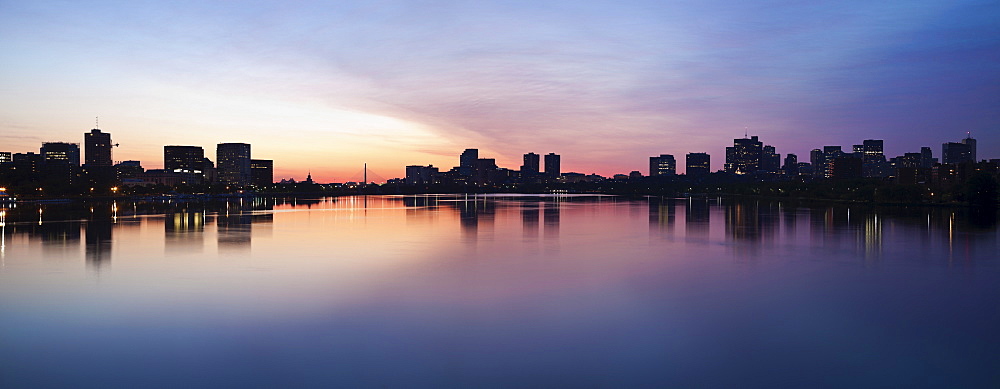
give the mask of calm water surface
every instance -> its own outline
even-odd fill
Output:
[[[715,199],[623,199],[614,197],[452,196],[383,197],[369,196],[309,200],[275,199],[204,203],[117,203],[23,204],[3,210],[0,274],[0,387],[286,387],[290,386],[465,387],[1000,387],[1000,277],[997,214],[946,208],[876,208]]]

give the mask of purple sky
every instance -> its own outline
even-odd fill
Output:
[[[462,148],[477,147],[504,166],[518,168],[523,152],[560,153],[565,170],[607,175],[645,169],[650,155],[710,152],[714,169],[723,166],[725,148],[747,128],[781,153],[797,153],[803,161],[811,149],[827,145],[850,146],[868,138],[884,139],[889,157],[931,146],[938,157],[942,142],[960,140],[968,130],[979,140],[979,158],[1000,158],[1000,3],[994,1],[823,2],[731,1],[378,2],[88,2],[0,1],[0,129],[4,138],[0,151],[36,151],[41,141],[80,141],[96,115],[122,146],[115,150],[115,160],[138,159],[148,168],[161,166],[163,144],[202,144],[213,158],[216,142],[252,142],[254,157],[275,159],[277,178],[302,178],[309,169],[320,182],[352,180],[364,161],[384,178],[401,176],[407,163],[453,167]]]

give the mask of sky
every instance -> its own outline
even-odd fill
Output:
[[[609,175],[637,170],[647,173],[649,156],[673,153],[681,165],[686,152],[709,152],[714,170],[723,167],[725,147],[748,131],[783,154],[792,153],[807,161],[809,149],[842,144],[846,150],[866,139],[884,139],[889,158],[930,145],[938,158],[943,142],[958,141],[969,132],[977,139],[979,158],[1000,157],[1000,2],[951,0],[879,1],[498,1],[14,1],[0,0],[0,151],[33,152],[45,141],[80,142],[99,116],[99,128],[113,135],[115,160],[140,160],[145,168],[161,168],[163,145],[200,145],[214,161],[216,143],[250,142],[254,158],[275,160],[275,178],[303,179],[309,171],[318,182],[358,181],[364,162],[376,178],[402,177],[405,165],[455,166],[464,148],[478,148],[482,158],[495,158],[500,166],[517,169],[525,152],[561,154],[563,171]]]

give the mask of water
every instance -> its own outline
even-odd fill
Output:
[[[0,387],[286,387],[290,386],[409,387],[997,387],[1000,383],[1000,271],[996,214],[949,208],[879,208],[715,199],[623,199],[615,197],[453,196],[369,197],[278,199],[201,203],[22,204],[4,211],[0,271]]]

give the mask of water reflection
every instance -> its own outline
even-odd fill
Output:
[[[462,241],[470,243],[496,239],[504,220],[513,218],[523,241],[532,241],[541,237],[550,242],[549,249],[557,249],[562,242],[561,229],[570,210],[590,209],[581,207],[627,207],[628,217],[634,219],[636,212],[647,212],[651,236],[699,242],[718,240],[728,242],[734,255],[741,258],[756,258],[779,245],[804,247],[799,256],[813,252],[850,252],[860,261],[873,265],[884,259],[888,243],[895,250],[947,251],[947,260],[957,263],[982,255],[996,252],[997,210],[956,208],[880,207],[845,204],[819,204],[710,198],[649,198],[645,200],[614,200],[592,197],[438,195],[434,196],[370,196],[305,199],[290,198],[252,199],[211,202],[114,202],[24,204],[2,210],[3,239],[0,243],[0,255],[9,255],[11,237],[22,236],[30,242],[40,242],[43,253],[47,259],[72,258],[82,245],[85,262],[92,268],[102,268],[111,263],[118,234],[126,229],[162,223],[164,251],[169,255],[204,252],[206,241],[213,239],[220,252],[248,253],[254,237],[271,236],[275,210],[346,210],[352,218],[365,216],[370,209],[402,209],[409,220],[426,226],[448,213],[455,214]],[[685,228],[674,230],[679,221]]]

